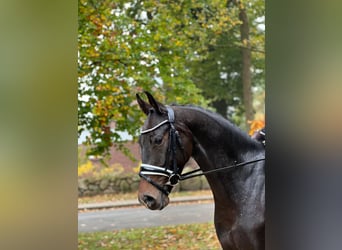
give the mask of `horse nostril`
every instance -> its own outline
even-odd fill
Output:
[[[144,203],[150,207],[154,205],[156,201],[153,197],[148,195],[144,195],[143,198]]]

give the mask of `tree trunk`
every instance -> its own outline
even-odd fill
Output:
[[[240,26],[240,36],[242,44],[243,44],[242,49],[242,73],[243,95],[243,99],[245,111],[246,124],[248,128],[247,122],[254,119],[253,104],[252,88],[251,79],[251,54],[249,36],[249,25],[247,13],[245,8],[241,6],[242,5],[238,3],[240,10],[239,14],[239,18],[242,23]]]

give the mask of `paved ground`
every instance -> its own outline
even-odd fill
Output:
[[[194,223],[212,222],[214,217],[214,206],[213,202],[200,204],[199,203],[181,204],[169,204],[167,207],[160,211],[151,211],[144,207],[132,207],[120,208],[109,210],[100,210],[92,212],[84,212],[78,214],[78,232],[110,231],[116,229],[139,228],[167,225],[187,224]]]
[[[96,209],[104,209],[113,208],[126,207],[137,206],[141,206],[141,205],[138,201],[138,199],[133,199],[131,200],[125,200],[115,201],[101,202],[95,203],[79,204],[78,206],[78,210],[83,211],[81,210],[86,210],[88,211]],[[170,198],[170,204],[175,203],[191,202],[206,201],[213,201],[213,196],[211,195],[201,195],[199,196],[190,196],[174,197]]]

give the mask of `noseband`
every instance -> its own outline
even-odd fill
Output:
[[[142,163],[141,166],[139,176],[146,180],[148,182],[166,195],[170,193],[173,186],[177,184],[180,178],[180,170],[178,167],[176,157],[176,152],[177,144],[182,150],[181,140],[179,134],[174,125],[175,121],[174,111],[170,106],[166,106],[168,113],[168,119],[161,122],[152,128],[141,131],[141,134],[146,134],[151,132],[157,129],[163,125],[168,123],[170,125],[169,138],[169,143],[165,162],[163,167]],[[160,185],[153,181],[148,175],[163,176],[168,177],[168,182],[163,186]]]

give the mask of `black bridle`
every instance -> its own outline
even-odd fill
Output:
[[[240,163],[236,163],[232,165],[196,174],[194,173],[201,171],[201,169],[198,169],[182,174],[177,164],[176,156],[177,144],[182,151],[184,157],[184,152],[179,133],[175,127],[175,118],[173,108],[166,106],[168,113],[168,119],[161,122],[152,128],[141,131],[141,134],[146,134],[151,132],[157,129],[163,125],[168,123],[170,125],[169,138],[169,143],[167,151],[167,157],[163,166],[161,167],[143,163],[141,165],[139,176],[144,179],[159,190],[166,195],[169,195],[173,187],[180,181],[225,170],[238,167],[265,160],[265,158],[261,158],[253,160]],[[168,178],[168,182],[163,186],[160,185],[151,179],[148,175],[164,176]]]
[[[168,123],[170,125],[169,138],[169,143],[167,151],[167,157],[165,161],[164,166],[161,167],[143,163],[141,165],[139,176],[141,177],[154,186],[166,195],[170,193],[173,186],[177,184],[180,179],[181,174],[177,164],[176,155],[177,145],[182,149],[183,149],[179,133],[174,126],[175,120],[174,112],[172,108],[168,106],[166,106],[168,113],[168,120],[163,121],[157,125],[150,129],[145,130],[141,131],[141,134],[146,134],[151,132],[155,130],[161,126]],[[155,182],[147,175],[153,175],[164,176],[168,178],[168,182],[166,183],[164,187],[159,185]]]

